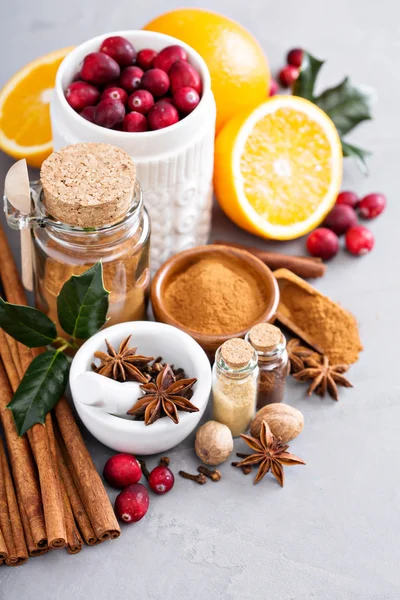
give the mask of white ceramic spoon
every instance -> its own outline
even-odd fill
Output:
[[[4,188],[5,194],[12,206],[23,215],[28,215],[31,211],[31,200],[29,178],[26,160],[22,159],[17,162],[11,167],[6,175]],[[31,231],[27,228],[21,230],[20,234],[21,244],[21,253],[22,281],[25,288],[31,292],[33,289],[33,273],[32,250]]]
[[[98,408],[106,413],[122,417],[126,417],[128,411],[143,394],[140,388],[140,383],[132,381],[126,382],[119,382],[94,372],[86,371],[77,377],[75,383],[79,388],[78,401],[84,404]]]

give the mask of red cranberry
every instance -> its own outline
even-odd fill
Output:
[[[360,201],[358,206],[360,214],[363,218],[368,219],[372,219],[376,217],[381,214],[384,210],[386,206],[386,197],[382,194],[377,193],[373,193],[366,196]]]
[[[133,455],[125,453],[120,454],[117,454],[108,459],[104,467],[103,474],[105,480],[112,486],[116,488],[123,488],[131,484],[137,483],[140,479],[142,475],[141,465]]]
[[[172,45],[163,49],[154,60],[154,67],[161,69],[167,73],[168,73],[172,66],[174,62],[180,60],[187,61],[187,54],[186,50],[182,47],[178,45]]]
[[[101,100],[108,99],[114,100],[114,101],[118,100],[118,101],[122,102],[122,104],[126,105],[128,99],[128,95],[126,91],[123,89],[119,87],[109,87],[103,91],[101,95]]]
[[[96,87],[84,81],[77,81],[70,84],[67,88],[65,94],[67,101],[73,109],[79,112],[88,106],[96,104],[99,99],[100,93]]]
[[[279,86],[275,79],[271,79],[270,84],[270,88],[269,95],[270,97],[275,95],[278,94],[279,90]]]
[[[149,497],[148,492],[145,486],[139,483],[135,483],[125,488],[117,497],[115,503],[115,511],[117,518],[127,523],[136,522],[142,519],[147,512],[149,505]]]
[[[336,234],[328,228],[319,228],[315,230],[308,236],[306,244],[308,252],[312,255],[323,259],[324,260],[328,260],[334,257],[337,253],[339,249],[339,240]]]
[[[89,106],[87,107],[86,107],[79,113],[82,117],[91,122],[94,123],[94,116],[96,108],[96,106]]]
[[[154,68],[145,72],[142,78],[141,86],[146,90],[150,92],[153,96],[160,97],[167,93],[170,86],[170,81],[168,76],[163,70]]]
[[[179,121],[179,116],[177,111],[175,107],[170,103],[163,100],[159,100],[150,111],[148,115],[148,123],[151,130],[156,130],[171,126]]]
[[[289,64],[282,69],[281,70],[279,74],[279,79],[281,83],[284,87],[288,87],[292,85],[299,75],[299,70],[298,68],[294,66]]]
[[[177,60],[172,66],[169,72],[169,74],[171,85],[171,91],[173,95],[178,89],[184,87],[191,87],[195,89],[199,95],[201,93],[202,85],[200,75],[192,65],[182,60]]]
[[[128,132],[144,132],[148,130],[148,125],[146,117],[142,114],[138,112],[134,111],[126,115],[124,119],[122,127],[123,131]]]
[[[302,64],[303,56],[303,50],[299,48],[294,48],[289,51],[287,55],[287,61],[288,65],[291,65],[295,67],[300,68]]]
[[[374,237],[371,231],[365,227],[360,225],[358,225],[349,229],[346,234],[345,241],[347,250],[351,253],[357,256],[360,256],[367,253],[373,249],[374,245]]]
[[[112,128],[123,121],[125,116],[125,108],[123,104],[119,101],[109,99],[105,99],[100,101],[96,108],[94,116],[95,122],[98,125],[108,128]]]
[[[127,39],[120,36],[112,36],[105,39],[102,43],[99,51],[102,52],[114,59],[121,67],[132,65],[136,56],[136,52],[132,44]]]
[[[358,196],[354,192],[348,191],[342,191],[337,197],[336,204],[339,205],[347,205],[353,208],[356,208],[358,204],[359,200]]]
[[[153,67],[154,60],[157,56],[157,52],[152,49],[142,49],[137,53],[136,62],[139,67],[145,71]]]
[[[182,87],[174,93],[173,98],[173,102],[176,108],[181,112],[186,115],[193,111],[199,103],[200,99],[199,95],[196,90],[190,87]]]
[[[83,61],[80,73],[81,78],[84,80],[94,84],[104,84],[109,82],[114,79],[118,78],[120,74],[120,68],[117,62],[108,55],[101,52],[93,52],[85,57]]]
[[[339,236],[344,234],[351,227],[357,224],[357,217],[356,213],[354,209],[347,205],[335,205],[334,207],[324,220],[323,226],[331,230]]]
[[[154,468],[151,472],[149,476],[148,481],[150,488],[156,493],[160,495],[166,493],[171,490],[174,484],[174,476],[172,472],[168,467],[160,465]]]
[[[143,75],[143,70],[136,66],[129,66],[124,69],[121,74],[119,81],[119,85],[130,94],[140,87],[141,82]]]
[[[154,99],[152,95],[149,91],[139,89],[129,96],[128,102],[128,106],[130,110],[138,112],[146,115],[149,111],[154,105]]]

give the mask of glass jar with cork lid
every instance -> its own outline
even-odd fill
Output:
[[[64,335],[57,321],[57,297],[64,283],[73,275],[79,275],[101,260],[103,267],[104,286],[110,292],[109,301],[108,325],[145,318],[150,275],[149,256],[150,224],[144,205],[140,185],[136,179],[135,166],[130,156],[118,147],[100,143],[83,143],[66,147],[50,155],[42,165],[39,182],[31,183],[32,212],[26,217],[15,211],[5,197],[7,219],[11,228],[31,228],[33,252],[33,278],[36,306],[57,323],[59,335]]]
[[[247,334],[245,339],[248,341],[257,353],[258,359],[259,371],[257,385],[257,399],[256,406],[258,410],[269,404],[282,402],[283,398],[286,378],[288,374],[289,363],[288,354],[286,348],[286,340],[279,328],[269,323],[260,323],[252,328]]]
[[[256,402],[258,367],[258,360],[256,351],[246,340],[235,338],[225,342],[217,351],[213,368],[213,419],[228,426],[234,438],[246,431],[254,415]]]

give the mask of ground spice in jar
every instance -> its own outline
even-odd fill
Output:
[[[237,332],[247,328],[258,319],[265,309],[265,301],[262,290],[255,276],[249,268],[244,268],[242,264],[234,258],[211,257],[202,259],[190,266],[186,271],[179,273],[167,288],[165,296],[166,307],[169,312],[179,323],[197,332],[213,334],[224,334]]]
[[[256,408],[259,410],[269,404],[282,402],[283,398],[286,378],[288,374],[289,361],[286,349],[286,340],[279,328],[269,323],[260,323],[252,328],[246,336],[246,340],[251,344],[258,354],[258,361],[259,371],[257,383],[257,397]]]
[[[217,351],[213,371],[213,419],[229,427],[234,438],[245,432],[255,413],[258,368],[257,367],[257,354],[249,343],[241,339],[231,339],[224,343]]]
[[[352,314],[327,297],[317,293],[312,293],[290,282],[281,287],[281,301],[289,313],[288,317],[316,342],[323,350],[332,364],[353,364],[359,359],[359,352],[363,349],[360,339],[356,319]]]

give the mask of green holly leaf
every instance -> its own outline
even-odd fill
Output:
[[[314,57],[306,51],[303,51],[303,58],[299,76],[293,86],[293,95],[299,96],[307,99],[313,102],[314,100],[314,93],[315,83],[319,72],[324,62]]]
[[[0,325],[7,334],[28,347],[38,347],[45,346],[54,342],[57,337],[56,327],[52,320],[40,311],[32,307],[11,304],[5,301],[0,296]]]
[[[102,265],[100,261],[80,276],[72,276],[63,286],[57,300],[58,319],[62,328],[75,339],[87,339],[96,333],[106,322],[109,303],[108,299],[109,293],[104,287],[103,282],[103,276]]]
[[[355,158],[357,162],[361,171],[366,175],[368,174],[368,167],[366,159],[371,156],[371,152],[366,150],[350,144],[342,140],[341,139],[343,154],[344,157],[350,157]]]
[[[362,89],[352,84],[347,76],[343,81],[336,86],[328,89],[315,99],[315,103],[323,110],[327,113],[334,123],[340,135],[344,136],[357,126],[361,122],[372,119],[371,108],[371,97]]]
[[[44,423],[47,413],[52,410],[64,392],[67,385],[70,361],[62,352],[52,350],[39,355],[32,361],[11,401],[7,406],[12,412],[17,431],[20,436],[24,434],[36,423]]]

